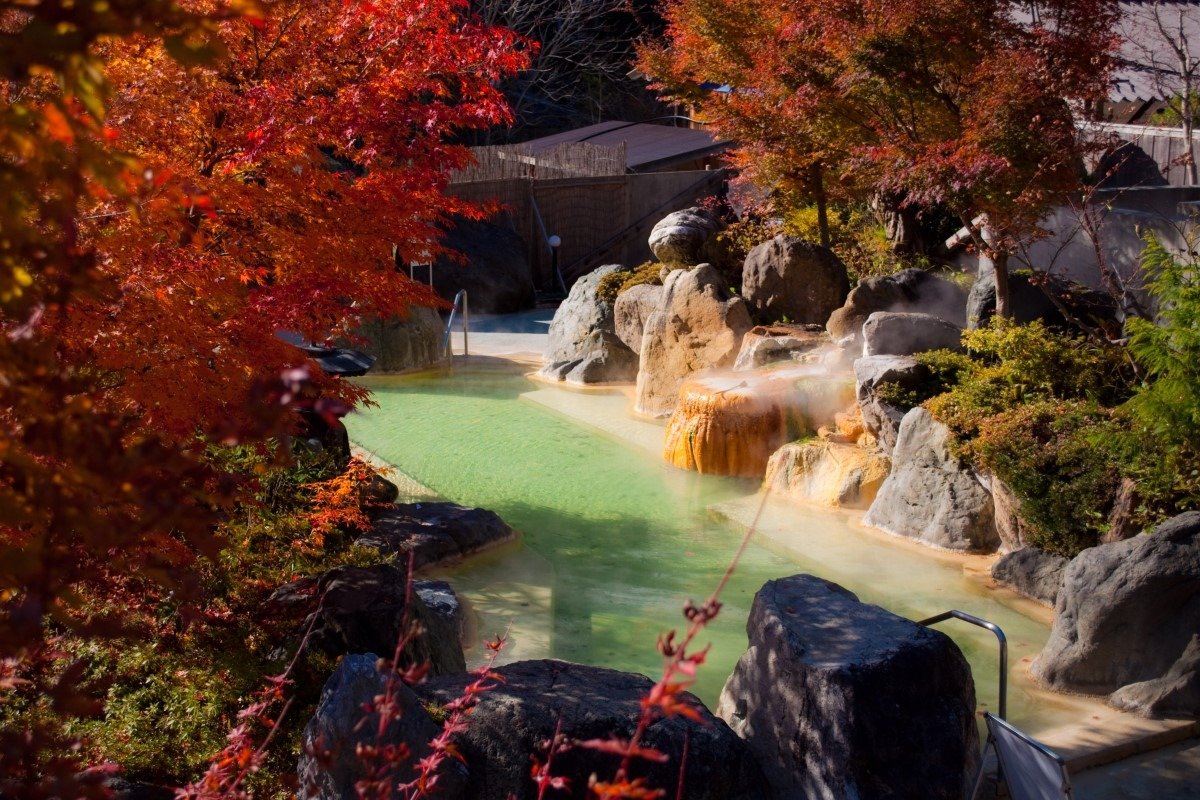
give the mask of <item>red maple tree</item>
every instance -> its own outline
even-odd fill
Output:
[[[364,315],[393,315],[437,299],[394,269],[393,246],[402,258],[437,249],[438,223],[453,213],[479,213],[444,194],[450,171],[470,157],[454,136],[508,119],[497,81],[526,62],[524,41],[472,18],[461,0],[229,1],[108,0],[104,3],[0,2],[0,422],[0,695],[33,682],[63,715],[90,711],[79,665],[66,663],[53,642],[63,632],[115,634],[121,626],[79,615],[80,590],[126,590],[131,578],[171,587],[186,600],[190,562],[216,549],[212,526],[238,488],[204,456],[212,443],[261,442],[294,424],[293,410],[319,393],[345,401],[362,400],[361,391],[307,369],[304,355],[274,335],[283,328],[316,340],[350,334]],[[66,756],[57,768],[38,753],[70,753],[52,727],[0,733],[0,783],[6,796],[78,796],[89,791]]]
[[[746,0],[717,3],[706,0],[668,0],[665,11],[669,26],[665,42],[642,49],[643,65],[669,93],[700,105],[704,117],[740,145],[734,157],[747,174],[771,186],[789,187],[821,203],[826,196],[861,199],[873,196],[897,197],[904,203],[948,208],[966,224],[979,250],[996,262],[998,313],[1007,314],[1006,263],[1018,241],[1036,235],[1038,222],[1057,200],[1081,185],[1083,147],[1074,121],[1107,92],[1117,13],[1115,0],[1042,0],[1033,4],[1008,0],[833,0],[826,2]],[[699,91],[701,83],[714,81],[734,87],[727,97]]]

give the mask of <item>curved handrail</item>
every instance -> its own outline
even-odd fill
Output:
[[[991,631],[997,638],[999,645],[999,686],[998,715],[1001,720],[1006,719],[1007,705],[1007,639],[1001,628],[994,623],[958,610],[951,610],[918,622],[923,626],[930,626],[951,618],[963,621]]]
[[[452,329],[456,314],[461,307],[462,313],[463,349],[463,356],[469,355],[468,339],[469,317],[468,295],[466,289],[459,291],[455,296],[444,333],[442,348],[444,357],[452,359],[453,355],[451,340]]]

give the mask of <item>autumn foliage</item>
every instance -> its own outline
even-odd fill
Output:
[[[1079,186],[1083,151],[1076,124],[1093,102],[1106,97],[1117,9],[1115,0],[1048,0],[1031,4],[1006,0],[783,0],[667,0],[667,40],[642,50],[643,67],[674,97],[698,104],[702,115],[728,138],[739,141],[736,162],[753,179],[817,201],[881,197],[904,204],[945,208],[966,223],[986,214],[988,238],[973,230],[977,247],[999,259],[1036,232],[1038,221],[1054,203]],[[705,81],[730,85],[728,96],[700,91]]]
[[[18,690],[50,698],[61,718],[98,711],[83,683],[83,668],[55,648],[61,635],[125,635],[121,621],[80,612],[88,596],[171,591],[172,603],[186,603],[196,587],[190,565],[220,549],[214,527],[249,484],[211,462],[210,446],[260,442],[292,428],[298,407],[329,413],[332,403],[362,400],[354,386],[325,378],[275,332],[284,328],[314,340],[351,335],[363,315],[396,314],[437,299],[396,272],[394,259],[437,250],[438,224],[452,213],[478,213],[444,194],[449,172],[469,157],[454,137],[508,119],[496,82],[525,63],[525,43],[510,33],[475,22],[459,0],[377,0],[370,2],[108,0],[104,3],[0,2],[0,424],[0,695]],[[6,796],[82,796],[102,775],[70,772],[71,748],[51,721],[39,729],[0,734],[0,786]]]

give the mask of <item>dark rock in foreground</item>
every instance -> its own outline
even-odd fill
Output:
[[[455,737],[468,771],[466,796],[475,800],[531,800],[537,793],[530,776],[531,754],[545,760],[544,743],[552,737],[560,720],[562,733],[574,741],[631,736],[641,712],[640,702],[653,685],[645,676],[552,660],[516,662],[496,669],[505,681],[482,695],[465,731]],[[652,788],[663,789],[674,798],[686,733],[688,752],[683,797],[692,800],[760,800],[770,794],[747,746],[693,697],[686,696],[701,715],[702,723],[679,716],[655,721],[646,731],[642,743],[668,755],[666,764],[634,760],[630,777],[645,777]],[[588,777],[594,774],[602,781],[613,778],[621,757],[574,745],[554,754],[553,774],[570,780],[570,792],[552,794],[556,797],[587,798]],[[445,704],[460,695],[472,676],[456,675],[432,680],[418,688],[422,696]]]
[[[373,528],[357,540],[356,544],[374,548],[385,554],[401,554],[414,553],[416,568],[457,560],[483,550],[515,539],[518,534],[495,513],[485,509],[469,508],[446,502],[422,502],[409,504],[397,504],[388,508],[369,510]]]
[[[466,667],[460,639],[461,627],[439,610],[432,609],[424,602],[415,582],[411,596],[407,596],[407,568],[390,564],[379,564],[368,567],[342,566],[318,576],[299,579],[277,589],[268,602],[268,610],[300,632],[311,628],[310,644],[332,656],[350,653],[373,653],[391,659],[404,630],[405,618],[418,625],[425,631],[410,643],[404,653],[405,664],[429,663],[432,675],[463,671]]]
[[[1124,687],[1113,699],[1114,703],[1149,714],[1164,712],[1200,715],[1200,698],[1195,690],[1197,659],[1195,638],[1200,629],[1200,512],[1188,512],[1165,522],[1149,534],[1084,550],[1067,567],[1049,640],[1034,665],[1032,674],[1052,689],[1106,695]],[[1129,684],[1157,683],[1134,690]]]
[[[1033,547],[1025,547],[1003,555],[992,567],[991,572],[993,579],[1008,586],[1021,594],[1051,606],[1055,605],[1069,560],[1061,556],[1048,553]]]
[[[299,797],[323,800],[358,800],[356,783],[369,777],[367,767],[355,751],[359,743],[375,745],[379,718],[376,714],[367,715],[363,707],[385,692],[387,678],[377,670],[375,655],[355,655],[344,658],[324,687],[316,712],[304,729],[298,766]],[[412,751],[411,756],[386,771],[383,777],[394,785],[414,778],[413,765],[430,752],[428,743],[441,732],[441,725],[432,719],[413,690],[397,681],[393,694],[400,716],[388,727],[381,743],[406,744]],[[455,759],[447,759],[438,775],[437,798],[463,798],[463,769]]]
[[[754,750],[778,798],[825,798],[832,800],[885,797],[960,800],[978,762],[978,735],[975,722],[975,693],[970,668],[955,644],[946,635],[861,602],[849,591],[813,576],[801,575],[769,582],[757,593],[747,625],[750,644],[724,689],[717,712]]]

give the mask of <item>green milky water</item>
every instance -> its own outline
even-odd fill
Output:
[[[684,626],[680,610],[688,598],[703,599],[716,584],[739,543],[740,531],[707,510],[711,505],[753,494],[755,484],[693,474],[672,468],[641,451],[519,397],[536,387],[513,368],[468,368],[435,375],[363,378],[379,406],[346,418],[353,441],[449,500],[493,509],[523,534],[522,544],[452,569],[446,576],[478,613],[480,641],[512,623],[512,641],[505,660],[547,656],[658,676],[662,664],[654,643],[661,631]],[[806,571],[837,581],[869,601],[916,619],[956,606],[999,622],[1014,640],[1013,661],[1037,652],[1048,630],[991,599],[954,569],[902,550],[867,542],[840,515],[806,510],[801,525],[827,544],[788,558],[752,544],[723,597],[724,609],[706,633],[713,650],[694,690],[710,707],[746,645],[744,625],[754,593],[768,579]],[[980,703],[995,709],[996,645],[990,634],[947,630],[960,644],[974,669]],[[1054,709],[1030,700],[1018,688],[1010,689],[1010,718],[1035,729],[1054,721]]]

